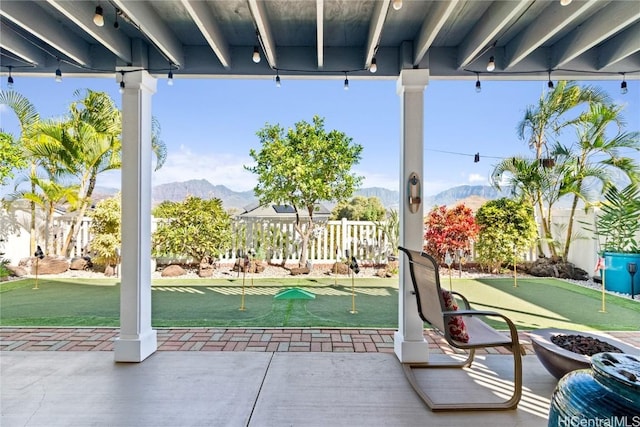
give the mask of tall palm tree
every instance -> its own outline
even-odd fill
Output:
[[[20,146],[25,147],[33,145],[37,131],[38,125],[40,121],[40,117],[35,107],[27,98],[15,91],[0,91],[0,103],[12,109],[18,120],[20,131],[18,142]],[[30,254],[35,253],[36,243],[36,206],[34,202],[30,202]],[[35,178],[38,165],[39,158],[29,156],[29,162],[30,176]],[[31,190],[35,193],[35,183],[31,182]]]
[[[120,113],[112,99],[105,92],[85,91],[75,91],[76,100],[71,103],[69,110],[69,118],[63,122],[53,123],[49,126],[42,126],[41,132],[47,138],[58,141],[63,147],[66,154],[66,168],[75,178],[78,182],[78,204],[71,224],[71,228],[65,239],[62,250],[62,255],[69,256],[72,242],[77,238],[81,223],[91,203],[91,197],[95,188],[97,177],[100,173],[110,170],[119,169],[121,165],[121,143],[119,137],[121,130],[121,122]]]
[[[621,173],[633,183],[640,181],[640,167],[631,157],[627,157],[622,154],[625,150],[640,152],[640,132],[623,132],[624,123],[621,112],[624,107],[612,104],[591,103],[588,109],[573,122],[576,132],[577,142],[569,147],[558,143],[553,151],[563,164],[562,187],[562,192],[573,196],[565,241],[563,256],[566,260],[570,246],[573,228],[574,216],[579,200],[589,202],[593,197],[594,190],[598,187],[602,189],[607,187],[616,175]]]
[[[43,131],[50,137],[58,138],[69,154],[68,163],[68,168],[79,181],[79,188],[78,207],[65,241],[62,252],[66,256],[70,255],[71,244],[77,237],[82,220],[91,204],[91,200],[96,184],[98,175],[104,172],[121,168],[121,114],[113,101],[106,93],[87,90],[74,92],[77,99],[71,104],[69,120],[63,125],[63,129],[61,133],[55,128]],[[166,146],[160,138],[160,124],[155,118],[152,122],[152,131],[151,140],[152,150],[156,157],[156,171],[163,165],[167,155]]]
[[[531,148],[535,151],[535,159],[541,161],[544,155],[548,153],[548,148],[554,141],[563,128],[571,124],[574,118],[568,118],[568,113],[579,107],[592,102],[608,102],[609,98],[601,89],[590,86],[579,87],[575,82],[559,81],[554,89],[542,94],[537,104],[528,106],[523,118],[517,127],[518,137],[522,140],[526,140]],[[552,239],[550,228],[543,224],[551,224],[551,218],[547,216],[543,202],[543,193],[538,193],[535,198],[537,202],[536,207],[543,226],[543,230],[549,251],[554,255],[555,249],[551,243]]]

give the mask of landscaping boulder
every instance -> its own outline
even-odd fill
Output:
[[[309,274],[310,271],[309,268],[305,267],[295,267],[290,269],[290,274],[295,276],[296,275]]]
[[[336,262],[331,268],[330,274],[340,274],[345,275],[349,274],[349,267],[347,264],[340,262]]]
[[[6,269],[10,271],[13,276],[18,277],[22,277],[28,274],[26,269],[24,267],[20,266],[6,265]]]
[[[111,265],[108,265],[105,267],[104,274],[106,277],[110,277],[114,276],[116,272],[115,267]]]
[[[62,257],[47,256],[42,259],[37,261],[34,257],[31,261],[31,274],[47,275],[48,274],[60,274],[66,272],[69,268],[69,262],[66,258]]]
[[[91,268],[92,264],[90,258],[86,257],[80,258],[82,257],[72,258],[69,268],[71,270],[87,270]]]
[[[198,272],[198,276],[202,278],[209,277],[213,276],[214,265],[206,261],[202,261],[199,265]]]
[[[161,273],[161,277],[176,277],[181,276],[186,274],[186,271],[181,267],[177,265],[169,265],[163,269]]]
[[[588,280],[589,275],[586,271],[575,266],[574,264],[557,259],[542,257],[533,262],[532,264],[526,272],[537,277],[551,277],[576,280]]]

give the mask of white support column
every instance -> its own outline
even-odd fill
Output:
[[[408,195],[408,186],[409,176],[415,172],[418,176],[422,190],[423,162],[424,92],[429,80],[429,69],[406,69],[401,71],[397,84],[397,92],[401,99],[400,177],[400,245],[412,249],[421,250],[423,241],[423,204],[413,213],[409,210]],[[397,356],[401,362],[426,362],[428,358],[428,345],[423,335],[423,322],[418,315],[415,296],[411,294],[413,289],[406,255],[400,253],[399,298],[399,328],[394,337],[394,348]],[[423,193],[419,194],[423,201]]]
[[[115,362],[141,362],[157,350],[157,334],[151,327],[151,248],[150,244],[151,230],[151,99],[156,90],[156,80],[144,70],[124,73],[125,89],[122,100],[122,257],[120,303],[120,334],[114,344]]]

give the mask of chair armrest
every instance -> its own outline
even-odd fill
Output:
[[[509,318],[502,314],[497,312],[492,311],[476,310],[456,310],[454,311],[444,311],[442,314],[445,319],[449,317],[458,316],[470,317],[475,316],[498,317],[502,318],[506,322],[509,329],[511,339],[514,345],[519,345],[519,339],[517,330],[513,322]]]
[[[465,310],[470,310],[471,308],[470,304],[467,298],[462,294],[458,292],[454,291],[450,291],[451,294],[457,296],[463,303]]]

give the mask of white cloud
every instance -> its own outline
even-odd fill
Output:
[[[153,173],[153,184],[155,185],[173,182],[181,182],[194,179],[205,179],[215,185],[224,185],[235,191],[245,191],[254,188],[257,182],[254,175],[244,169],[244,165],[249,165],[254,162],[250,157],[224,153],[213,153],[209,152],[205,154],[193,152],[181,145],[179,152],[172,152],[161,169]]]
[[[487,178],[479,174],[471,173],[473,174],[469,174],[468,178],[468,182],[471,183],[477,183],[488,184]]]

